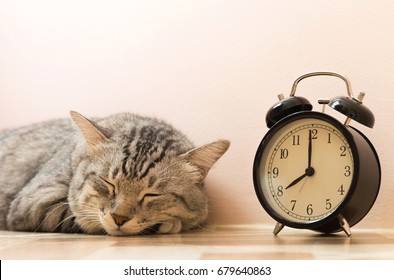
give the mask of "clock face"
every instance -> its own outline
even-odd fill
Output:
[[[328,217],[341,206],[350,192],[354,175],[354,160],[351,145],[341,124],[330,117],[326,117],[322,114],[306,114],[302,117],[287,118],[276,125],[270,132],[260,145],[255,161],[254,176],[256,191],[266,210],[277,220],[306,225],[318,222]]]

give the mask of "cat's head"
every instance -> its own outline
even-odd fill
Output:
[[[98,125],[75,112],[71,112],[72,118],[80,130],[85,142],[83,146],[86,155],[79,165],[70,190],[70,206],[81,229],[88,233],[106,233],[112,235],[128,235],[141,233],[154,229],[162,233],[174,233],[201,226],[208,216],[208,201],[203,182],[212,165],[225,153],[230,143],[226,140],[220,140],[200,147],[194,148],[184,136],[165,123],[146,118],[136,119],[129,115],[123,116],[121,120],[114,120]]]

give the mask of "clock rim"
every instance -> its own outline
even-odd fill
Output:
[[[295,228],[308,229],[318,228],[328,223],[337,218],[344,208],[348,205],[352,198],[355,191],[355,186],[357,186],[359,175],[359,153],[353,136],[346,126],[333,117],[323,113],[312,111],[303,111],[290,114],[273,125],[263,138],[260,143],[256,152],[253,165],[253,180],[255,192],[260,203],[268,214],[275,220],[283,225]],[[301,119],[309,119],[323,120],[332,125],[342,133],[348,143],[353,155],[354,170],[353,173],[352,180],[345,198],[332,213],[321,219],[310,222],[296,222],[288,220],[273,209],[265,197],[262,190],[259,178],[259,168],[261,161],[261,157],[268,143],[277,132],[286,125],[294,121]]]

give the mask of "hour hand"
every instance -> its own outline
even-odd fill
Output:
[[[304,178],[307,176],[313,176],[314,172],[314,169],[312,167],[308,167],[305,171],[305,173],[296,179],[288,185],[285,189],[287,189],[295,185],[299,182]]]
[[[305,173],[299,177],[289,184],[285,189],[287,189],[295,185],[299,182],[308,175],[306,174],[308,173]]]

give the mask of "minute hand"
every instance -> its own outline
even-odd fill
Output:
[[[312,152],[312,132],[313,131],[309,130],[309,134],[308,149],[308,166],[304,174],[299,177],[289,184],[285,189],[287,189],[295,185],[307,176],[313,176],[314,172],[314,170],[312,166],[311,168]]]
[[[313,131],[309,130],[309,136],[308,151],[308,168],[311,168],[312,154],[312,132]]]

